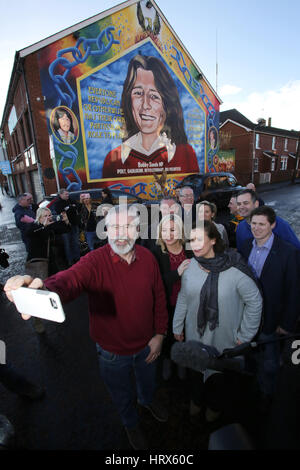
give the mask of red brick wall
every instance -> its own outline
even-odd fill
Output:
[[[221,129],[222,133],[223,132],[232,134],[230,140],[228,144],[221,147],[225,150],[230,149],[235,149],[235,175],[239,182],[244,185],[251,181],[252,169],[252,151],[253,145],[252,138],[252,133],[247,132],[245,128],[238,126],[234,123],[228,122]]]
[[[294,158],[288,157],[288,163],[287,170],[280,170],[281,156],[288,156],[290,152],[296,153],[296,146],[297,138],[288,137],[288,141],[287,150],[285,150],[285,137],[276,136],[275,150],[272,150],[272,135],[259,132],[260,138],[259,149],[256,149],[256,143],[254,139],[253,131],[247,132],[246,129],[233,123],[229,122],[221,127],[220,131],[231,134],[230,140],[226,145],[222,144],[222,149],[235,149],[236,153],[235,174],[240,183],[245,184],[251,181],[252,173],[253,145],[254,144],[255,158],[258,158],[258,172],[254,172],[254,183],[259,185],[260,177],[260,173],[266,173],[271,172],[271,178],[271,182],[276,182],[285,181],[291,179],[296,162]],[[275,171],[271,171],[271,158],[264,155],[264,151],[272,151],[277,154]]]
[[[24,66],[32,115],[33,124],[35,135],[37,148],[39,157],[43,170],[47,168],[53,168],[52,161],[50,157],[49,142],[49,135],[48,133],[44,102],[40,80],[40,76],[37,57],[37,52],[26,57]],[[46,194],[54,193],[57,189],[55,179],[49,179],[44,176],[43,180]]]
[[[25,58],[23,66],[26,79],[26,83],[23,74],[15,75],[17,81],[12,101],[12,105],[8,111],[7,120],[13,106],[15,107],[18,121],[11,135],[6,121],[4,125],[4,133],[7,144],[7,153],[10,160],[18,159],[14,164],[15,172],[14,170],[13,177],[16,193],[27,190],[32,191],[30,176],[30,172],[37,169],[37,163],[26,167],[24,155],[24,151],[33,144],[36,143],[36,156],[40,161],[42,170],[53,167],[49,149],[49,139],[44,107],[44,101],[40,81],[40,77],[36,54],[31,54]],[[44,188],[47,195],[57,191],[55,178],[50,180],[43,176]],[[26,187],[22,183],[21,174],[25,174]],[[26,84],[27,84],[28,102],[26,96]]]
[[[296,144],[297,140],[296,138],[288,137],[288,141],[287,150],[285,150],[285,137],[280,136],[276,136],[275,147],[274,151],[272,148],[272,136],[265,134],[260,134],[260,144],[261,150],[256,150],[258,156],[260,160],[260,165],[259,169],[261,173],[267,172],[272,172],[271,173],[271,182],[275,182],[286,181],[291,179],[296,162],[294,158],[288,156],[290,152],[296,153]],[[271,171],[271,159],[263,154],[263,151],[271,151],[277,155],[276,160],[275,170]],[[288,164],[286,170],[281,170],[281,159],[282,155],[288,157]]]

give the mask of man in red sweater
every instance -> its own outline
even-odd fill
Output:
[[[154,398],[155,389],[156,359],[159,357],[164,336],[167,330],[168,318],[164,289],[158,265],[150,251],[143,247],[135,244],[138,233],[139,220],[136,213],[131,212],[132,208],[125,206],[116,206],[110,210],[106,217],[108,244],[89,253],[69,269],[56,274],[43,281],[39,279],[32,280],[29,276],[16,276],[8,280],[4,289],[11,301],[10,291],[24,285],[34,288],[45,288],[58,294],[63,303],[73,300],[83,292],[87,292],[89,300],[90,330],[91,337],[96,343],[99,360],[101,375],[119,412],[130,442],[135,449],[146,449],[147,444],[139,427],[137,410],[135,404],[135,392],[132,382],[132,376],[135,377],[138,403],[148,409],[157,420],[167,421],[167,413]]]

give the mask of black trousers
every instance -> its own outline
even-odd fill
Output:
[[[202,373],[189,369],[188,372],[188,380],[191,400],[198,406],[200,406],[204,404],[215,411],[221,411],[235,414],[246,409],[249,404],[249,400],[255,398],[256,384],[253,378],[234,372],[219,373],[215,373],[212,375],[204,382],[204,377]]]

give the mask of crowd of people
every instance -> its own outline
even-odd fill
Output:
[[[166,422],[169,414],[157,397],[157,378],[167,380],[176,372],[180,378],[185,379],[190,401],[190,414],[197,417],[204,412],[206,422],[216,421],[237,400],[239,375],[210,369],[199,370],[197,350],[192,348],[196,341],[212,348],[219,353],[255,340],[263,346],[243,362],[245,370],[252,374],[257,384],[258,400],[266,406],[271,406],[276,389],[281,360],[282,339],[296,332],[299,320],[300,242],[289,224],[261,201],[253,188],[244,189],[229,201],[230,220],[223,224],[216,223],[217,207],[209,201],[195,202],[192,188],[188,186],[180,188],[178,198],[166,197],[159,202],[160,219],[149,224],[148,234],[155,233],[155,238],[139,238],[140,217],[136,206],[118,205],[106,210],[100,215],[88,192],[81,195],[79,202],[73,201],[66,189],[61,189],[49,207],[35,210],[31,195],[22,193],[14,210],[15,218],[28,254],[28,259],[49,258],[49,276],[15,276],[7,281],[4,290],[11,301],[11,290],[24,286],[56,292],[65,304],[85,292],[89,300],[90,334],[96,345],[101,376],[119,413],[130,443],[134,449],[148,449],[148,444],[140,426],[137,405],[145,408],[159,421]],[[172,362],[172,349],[175,343],[182,343],[183,364]],[[80,256],[79,231],[85,233],[89,251],[85,256]],[[97,235],[97,225],[104,217],[107,240],[99,242]],[[64,252],[65,266],[59,264],[57,246]],[[109,193],[104,196],[103,202],[112,206]]]

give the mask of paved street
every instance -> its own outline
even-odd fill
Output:
[[[280,188],[273,191],[264,191],[259,193],[260,197],[264,200],[266,204],[272,206],[276,213],[280,216],[289,222],[299,239],[300,237],[300,184],[298,183],[294,185],[284,185]]]
[[[33,329],[30,321],[23,321],[13,305],[8,303],[4,298],[0,299],[0,340],[5,341],[7,350],[7,362],[12,364],[29,379],[45,386],[46,396],[38,402],[28,402],[8,391],[0,384],[0,413],[5,414],[15,426],[16,434],[15,448],[20,449],[117,450],[130,448],[123,428],[99,376],[95,347],[89,336],[87,306],[86,298],[83,296],[65,307],[67,319],[62,325],[46,321],[46,333],[38,336]],[[213,428],[205,427],[202,422],[190,422],[188,414],[189,402],[186,391],[187,385],[185,380],[179,380],[176,375],[166,383],[160,382],[159,395],[170,411],[170,420],[166,423],[157,423],[146,411],[142,411],[142,422],[152,449],[199,449],[207,449],[209,433]],[[10,267],[5,270],[0,267],[0,282],[4,283],[13,274],[22,273],[25,255],[19,233],[14,224],[11,210],[15,203],[13,199],[0,195],[0,201],[3,207],[0,213],[0,226],[1,246],[5,248],[10,256]],[[275,191],[267,191],[260,194],[265,201],[273,206],[277,213],[289,221],[300,238],[300,185],[284,187]]]
[[[8,391],[0,383],[0,413],[5,414],[15,426],[16,434],[16,449],[41,449],[88,450],[131,449],[124,430],[101,380],[99,374],[95,347],[89,336],[87,306],[86,298],[82,297],[64,307],[67,320],[62,324],[46,322],[46,333],[38,336],[31,326],[31,320],[23,321],[13,305],[1,297],[0,339],[6,343],[7,353],[7,362],[13,365],[29,379],[44,386],[46,390],[46,397],[38,402],[28,402]],[[199,431],[199,424],[191,425],[188,421],[188,401],[183,383],[175,375],[174,380],[159,389],[160,398],[173,410],[171,423],[157,423],[143,409],[142,422],[152,448],[179,449],[192,448],[203,449],[207,448],[208,432]],[[3,207],[0,216],[1,245],[9,254],[10,267],[6,269],[0,268],[0,282],[4,283],[11,276],[23,272],[25,254],[18,230],[15,226],[11,210],[17,201],[0,195],[0,201]]]

